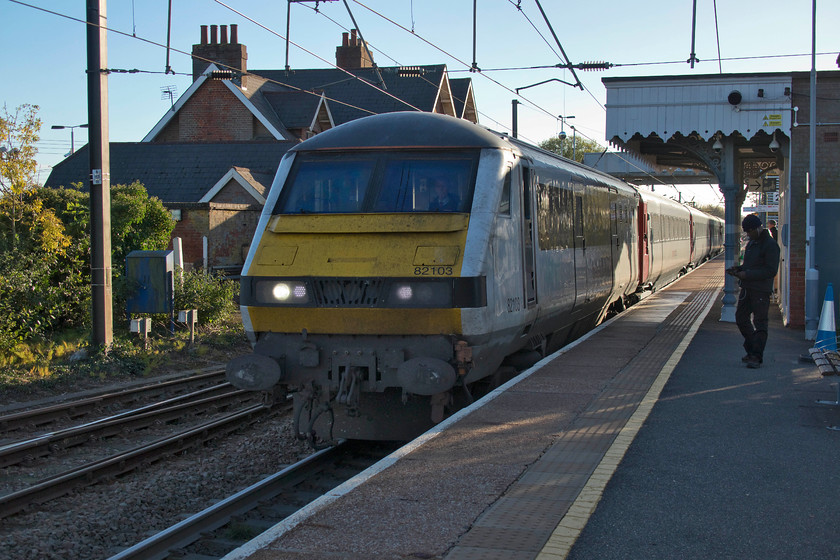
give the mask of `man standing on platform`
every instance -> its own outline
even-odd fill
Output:
[[[727,269],[727,273],[738,278],[741,287],[735,317],[739,329],[744,338],[744,347],[747,353],[741,360],[750,368],[759,368],[763,360],[763,353],[766,345],[768,330],[768,315],[770,299],[773,289],[773,280],[779,267],[780,253],[779,246],[768,230],[762,228],[761,219],[756,215],[752,214],[745,217],[742,222],[742,227],[749,239],[744,251],[743,264]]]

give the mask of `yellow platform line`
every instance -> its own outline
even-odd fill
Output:
[[[617,469],[619,464],[647,418],[673,371],[696,334],[703,321],[717,300],[717,292],[709,300],[704,310],[691,326],[685,336],[662,368],[635,412],[621,430],[582,490],[537,556],[535,560],[565,560],[586,524],[598,505],[607,484]]]

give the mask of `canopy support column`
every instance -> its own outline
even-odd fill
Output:
[[[724,137],[722,141],[723,147],[719,165],[717,169],[720,189],[724,196],[725,210],[725,236],[724,240],[725,260],[725,265],[727,269],[738,264],[740,253],[740,212],[746,193],[741,181],[736,172],[736,167],[734,143],[731,137]],[[737,293],[738,287],[733,276],[725,275],[721,315],[721,322],[735,322],[735,313],[737,305]]]

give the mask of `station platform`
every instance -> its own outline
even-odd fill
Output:
[[[836,517],[840,498],[840,431],[827,429],[840,424],[840,405],[817,403],[836,400],[835,379],[822,377],[814,364],[800,361],[810,346],[803,332],[783,327],[779,310],[772,305],[768,344],[761,369],[749,369],[741,362],[742,340],[735,324],[719,322],[724,265],[722,258],[710,262],[541,362],[337,489],[225,557],[229,560],[401,559],[494,560],[708,558],[840,558]]]

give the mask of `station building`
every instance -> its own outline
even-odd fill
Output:
[[[651,172],[671,174],[671,182],[716,183],[724,196],[726,219],[726,267],[733,265],[738,255],[742,209],[748,192],[762,192],[761,217],[777,219],[782,261],[779,277],[780,305],[786,326],[806,329],[806,338],[814,338],[828,283],[840,283],[840,260],[836,256],[840,240],[840,103],[840,71],[816,72],[815,114],[811,115],[811,76],[809,72],[604,78],[607,94],[606,140],[645,165],[617,166],[614,160],[604,159],[597,166],[630,182],[643,183]],[[722,320],[733,321],[738,287],[732,277],[726,276]],[[815,173],[810,171],[813,156]]]

